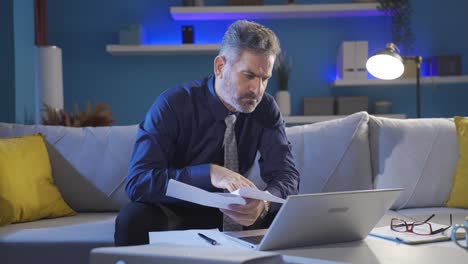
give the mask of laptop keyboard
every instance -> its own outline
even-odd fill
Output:
[[[264,235],[259,235],[257,236],[241,237],[237,238],[248,242],[256,245],[260,244],[261,240],[263,239]]]

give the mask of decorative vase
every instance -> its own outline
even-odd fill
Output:
[[[56,46],[36,46],[36,88],[35,86],[36,111],[35,116],[37,125],[42,121],[43,108],[45,104],[49,106],[57,111],[64,108],[63,85],[62,62],[62,52],[60,48]]]
[[[286,90],[281,90],[276,93],[276,101],[280,109],[281,114],[284,116],[289,116],[291,112],[291,104],[290,95],[288,91]]]

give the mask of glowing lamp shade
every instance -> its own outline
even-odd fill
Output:
[[[369,73],[375,77],[380,79],[389,80],[395,79],[399,77],[403,74],[404,70],[403,60],[399,54],[395,52],[396,45],[389,43],[385,49],[377,53],[372,56],[367,60],[366,67]]]

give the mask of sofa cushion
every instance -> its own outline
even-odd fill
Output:
[[[468,208],[468,118],[459,117],[455,117],[455,120],[457,135],[459,151],[459,158],[453,178],[453,185],[449,200],[446,202],[447,206],[452,207]]]
[[[42,220],[32,222],[15,224],[10,225],[0,228],[0,255],[2,264],[17,263],[61,263],[80,264],[89,262],[89,253],[92,248],[104,246],[113,246],[114,225],[116,213],[80,213],[75,216],[61,218]]]
[[[292,151],[295,161],[296,167],[300,174],[300,184],[299,189],[300,193],[310,193],[368,189],[372,189],[372,177],[371,172],[367,122],[369,118],[367,112],[360,112],[343,118],[306,125],[285,128],[288,138],[292,145]],[[259,177],[260,172],[257,161],[246,175],[255,182]]]
[[[50,162],[44,141],[42,135],[28,135],[20,137],[0,139],[0,226],[12,223],[32,221],[44,218],[51,218],[77,214],[66,204],[61,194],[53,182]]]
[[[0,123],[0,138],[18,136],[26,134],[39,133],[44,134],[51,162],[53,175],[55,182],[68,204],[76,211],[113,211],[118,210],[129,201],[124,189],[127,173],[128,163],[137,129],[137,125],[127,126],[99,127],[75,128],[71,127],[34,125],[24,125]]]
[[[375,188],[404,188],[403,192],[393,205],[392,209],[399,209],[413,207],[437,207],[444,206],[444,202],[448,199],[452,185],[452,178],[458,157],[457,148],[458,150],[455,128],[453,120],[440,118],[426,119],[412,119],[400,120],[371,116],[369,123],[372,164]]]

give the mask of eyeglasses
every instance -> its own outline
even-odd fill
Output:
[[[391,224],[390,226],[391,230],[398,232],[408,232],[413,233],[417,235],[432,235],[440,233],[447,230],[448,229],[452,226],[452,214],[450,214],[450,225],[446,227],[435,230],[432,229],[432,225],[428,222],[431,219],[436,215],[432,214],[431,216],[424,221],[420,222],[407,222],[404,220],[396,218],[392,218],[391,220]]]

